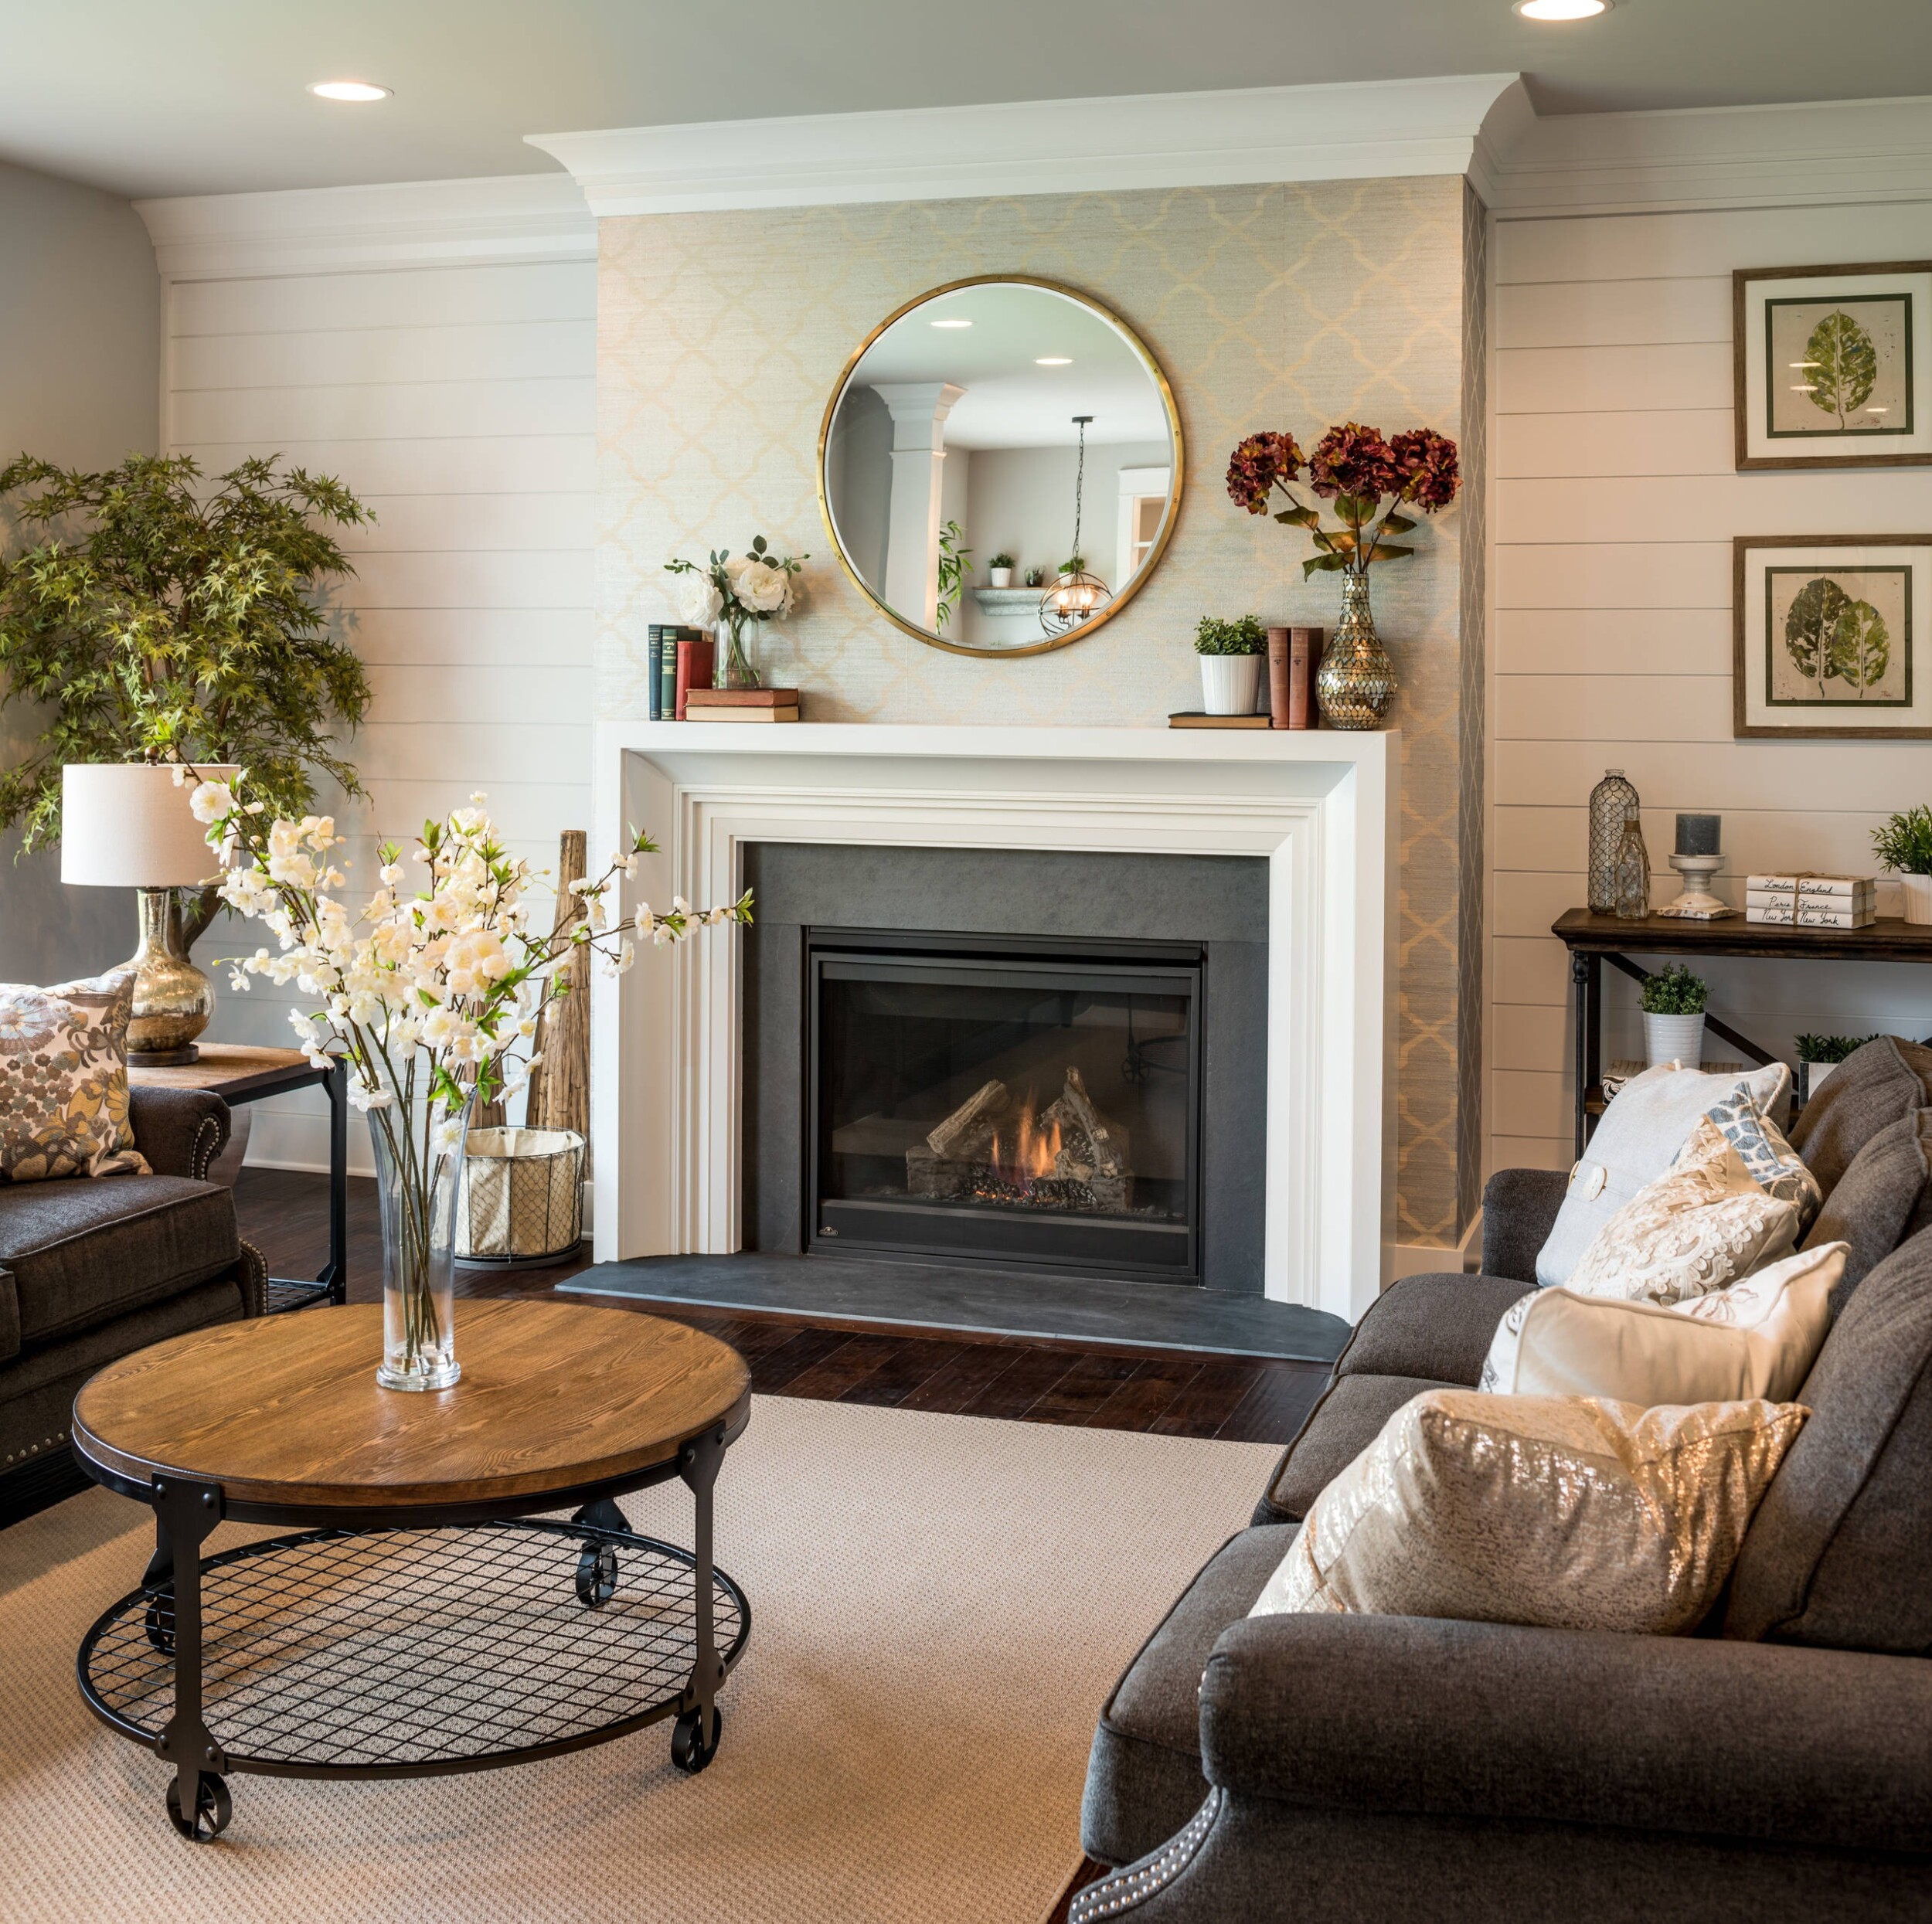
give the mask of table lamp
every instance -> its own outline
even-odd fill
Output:
[[[197,1060],[195,1038],[208,1026],[213,1004],[213,984],[181,950],[172,897],[175,888],[199,888],[218,875],[221,865],[189,804],[193,783],[175,784],[174,767],[165,763],[68,765],[63,770],[62,880],[72,885],[134,888],[138,899],[139,946],[124,966],[135,970],[133,1009],[128,1035],[128,1062],[135,1066],[174,1066]],[[233,765],[197,766],[202,778],[227,781],[237,772]]]

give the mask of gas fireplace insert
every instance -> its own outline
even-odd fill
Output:
[[[812,929],[806,940],[806,1247],[828,1253],[896,1253],[1197,1283],[1204,950],[1195,944]]]

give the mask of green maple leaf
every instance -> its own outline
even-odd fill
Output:
[[[1845,425],[1848,412],[1862,406],[1875,389],[1878,371],[1877,352],[1868,334],[1847,314],[1836,310],[1818,323],[1807,341],[1805,352],[1811,385],[1808,399],[1821,410],[1835,415],[1841,427]]]
[[[1835,625],[1833,651],[1835,672],[1858,690],[1862,700],[1867,689],[1883,679],[1889,663],[1889,637],[1885,619],[1869,602],[1853,599],[1841,610]]]
[[[1828,577],[1815,577],[1797,593],[1787,614],[1784,637],[1787,649],[1802,676],[1815,682],[1821,698],[1825,678],[1841,673],[1836,656],[1838,621],[1851,600],[1841,587]]]

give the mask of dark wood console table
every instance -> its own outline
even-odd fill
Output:
[[[1837,930],[1750,923],[1741,914],[1708,923],[1654,915],[1635,921],[1575,907],[1565,912],[1551,927],[1570,951],[1572,981],[1577,989],[1574,1011],[1575,1140],[1577,1156],[1582,1156],[1594,1119],[1605,1106],[1601,1087],[1602,965],[1606,963],[1641,984],[1651,973],[1628,959],[1634,954],[1665,954],[1675,957],[1738,957],[1791,960],[1932,964],[1932,927],[1886,917],[1862,930]],[[1760,1066],[1777,1059],[1771,1053],[1708,1014],[1706,1028]]]

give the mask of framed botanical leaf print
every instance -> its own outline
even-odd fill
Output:
[[[1736,271],[1733,278],[1736,465],[1740,469],[1932,464],[1932,262]]]
[[[1733,543],[1733,722],[1737,737],[1932,739],[1932,665],[1924,639],[1932,609],[1932,534],[1913,535],[1738,537]]]

